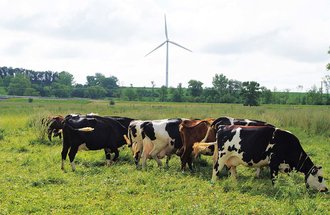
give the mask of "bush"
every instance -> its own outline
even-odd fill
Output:
[[[110,106],[115,105],[115,101],[111,99],[109,102],[109,104]]]
[[[28,102],[31,103],[33,102],[33,98],[28,98]]]

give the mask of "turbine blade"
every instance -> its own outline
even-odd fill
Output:
[[[168,40],[168,36],[167,27],[166,18],[166,14],[164,14],[165,24],[165,32],[166,40]]]
[[[168,41],[165,41],[162,43],[154,49],[144,56],[146,57],[147,56],[159,48],[167,42]]]
[[[173,44],[186,50],[192,52],[191,50],[180,45],[174,42],[171,41],[167,41]]]

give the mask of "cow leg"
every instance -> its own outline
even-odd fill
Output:
[[[193,172],[192,162],[193,164],[193,159],[191,153],[190,154],[188,158],[188,166],[191,172],[192,170]]]
[[[138,167],[139,161],[141,157],[141,155],[140,151],[137,151],[134,155],[134,160],[136,167]]]
[[[154,159],[155,159],[159,167],[163,166],[162,165],[162,162],[161,161],[158,157],[158,154],[160,150],[156,150],[155,147],[150,153],[149,155]]]
[[[64,172],[65,171],[65,167],[64,166],[66,158],[68,153],[69,147],[63,144],[62,153],[61,151],[62,161],[61,168]]]
[[[238,178],[237,177],[237,173],[236,166],[231,166],[230,169],[231,177],[234,179]]]
[[[74,161],[75,156],[78,150],[78,147],[71,147],[70,151],[69,152],[69,157],[72,169],[72,171],[75,171],[76,170],[75,166]]]
[[[109,166],[111,165],[111,152],[109,148],[104,148],[105,155],[106,159],[106,165]]]
[[[169,168],[169,160],[171,159],[171,155],[167,155],[166,158],[166,167]]]
[[[191,158],[191,150],[187,150],[189,149],[186,147],[184,147],[183,152],[181,156],[181,169],[183,173],[186,169],[187,161],[189,166],[189,167],[192,171],[191,165],[191,163],[190,165],[188,160],[190,156]]]
[[[222,158],[219,159],[219,157],[216,157],[214,163],[213,168],[213,172],[211,181],[213,182],[217,182],[216,181],[218,177],[219,171],[221,171],[223,168],[225,164],[224,159]]]
[[[119,156],[119,152],[117,148],[116,148],[111,151],[115,153],[113,160],[112,158],[113,163],[114,162],[117,161]]]
[[[145,170],[146,168],[147,152],[146,154],[143,150],[142,157],[142,170]]]
[[[278,170],[279,169],[275,168],[270,167],[270,174],[272,182],[273,186],[274,185],[278,174]]]
[[[256,177],[259,178],[260,176],[261,168],[263,167],[259,167],[257,168],[256,169]]]

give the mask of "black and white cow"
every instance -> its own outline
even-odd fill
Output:
[[[128,132],[127,137],[128,135],[127,144],[129,148],[130,146],[133,156],[136,166],[138,166],[139,160],[140,160],[143,149],[143,141],[141,127],[142,124],[149,121],[138,120],[135,120],[131,121],[128,128]]]
[[[217,131],[220,126],[227,125],[233,125],[250,126],[270,126],[274,127],[274,126],[266,122],[258,120],[252,119],[241,119],[229,117],[220,117],[216,119],[215,119],[211,125],[211,127],[215,129]]]
[[[158,166],[162,166],[162,162],[159,160],[165,156],[167,156],[166,163],[167,167],[171,155],[175,153],[182,148],[183,144],[179,130],[179,126],[183,120],[178,118],[176,119],[156,120],[144,123],[141,125],[141,129],[143,141],[142,166],[144,170],[146,166],[146,160],[151,157],[157,161]]]
[[[322,168],[315,166],[309,157],[305,152],[301,146],[298,138],[289,132],[269,126],[240,126],[234,125],[232,126],[220,126],[217,135],[217,141],[215,144],[214,159],[212,181],[216,181],[218,173],[222,169],[224,165],[231,166],[235,166],[242,165],[250,167],[256,167],[269,166],[272,182],[274,183],[277,175],[283,166],[285,166],[287,171],[295,170],[305,174],[305,178],[306,186],[321,191],[326,191],[328,190],[325,184],[325,181],[322,175]]]
[[[68,153],[73,172],[75,170],[74,159],[76,154],[78,150],[97,150],[104,149],[106,157],[107,164],[110,165],[110,153],[114,153],[115,155],[112,161],[116,161],[119,155],[118,148],[126,144],[125,138],[124,137],[127,133],[128,128],[123,125],[130,123],[125,120],[130,121],[132,120],[128,118],[120,118],[104,117],[92,115],[67,115],[63,121],[63,139],[62,160],[62,168],[64,171],[64,162]],[[122,120],[125,122],[120,123],[118,119]]]
[[[182,141],[180,135],[179,126],[183,119],[164,119],[162,120],[133,121],[132,121],[128,131],[129,141],[131,145],[133,154],[135,161],[137,166],[141,157],[142,157],[142,169],[146,169],[146,161],[148,158],[152,158],[156,160],[159,166],[162,166],[161,158],[167,156],[166,164],[168,165],[168,161],[171,155],[175,153],[179,149],[181,149],[182,145]]]
[[[214,120],[209,127],[204,139],[199,143],[206,142],[207,138],[210,138],[210,134],[214,135],[213,139],[215,139],[216,134],[218,130],[221,126],[228,125],[232,125],[253,126],[270,126],[274,127],[274,126],[266,122],[258,120],[252,119],[241,119],[229,117],[225,116],[227,117],[220,117]],[[195,144],[193,147],[193,151],[195,155],[195,157],[199,155],[200,154],[204,154],[208,155],[209,154],[213,154],[214,150],[214,145],[200,144]],[[235,177],[237,173],[235,167],[231,167],[230,172],[231,170],[231,174]],[[261,169],[260,167],[256,168],[256,176],[259,177]]]

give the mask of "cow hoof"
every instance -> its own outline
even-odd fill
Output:
[[[109,160],[106,161],[106,166],[109,167],[114,163],[113,161]]]

